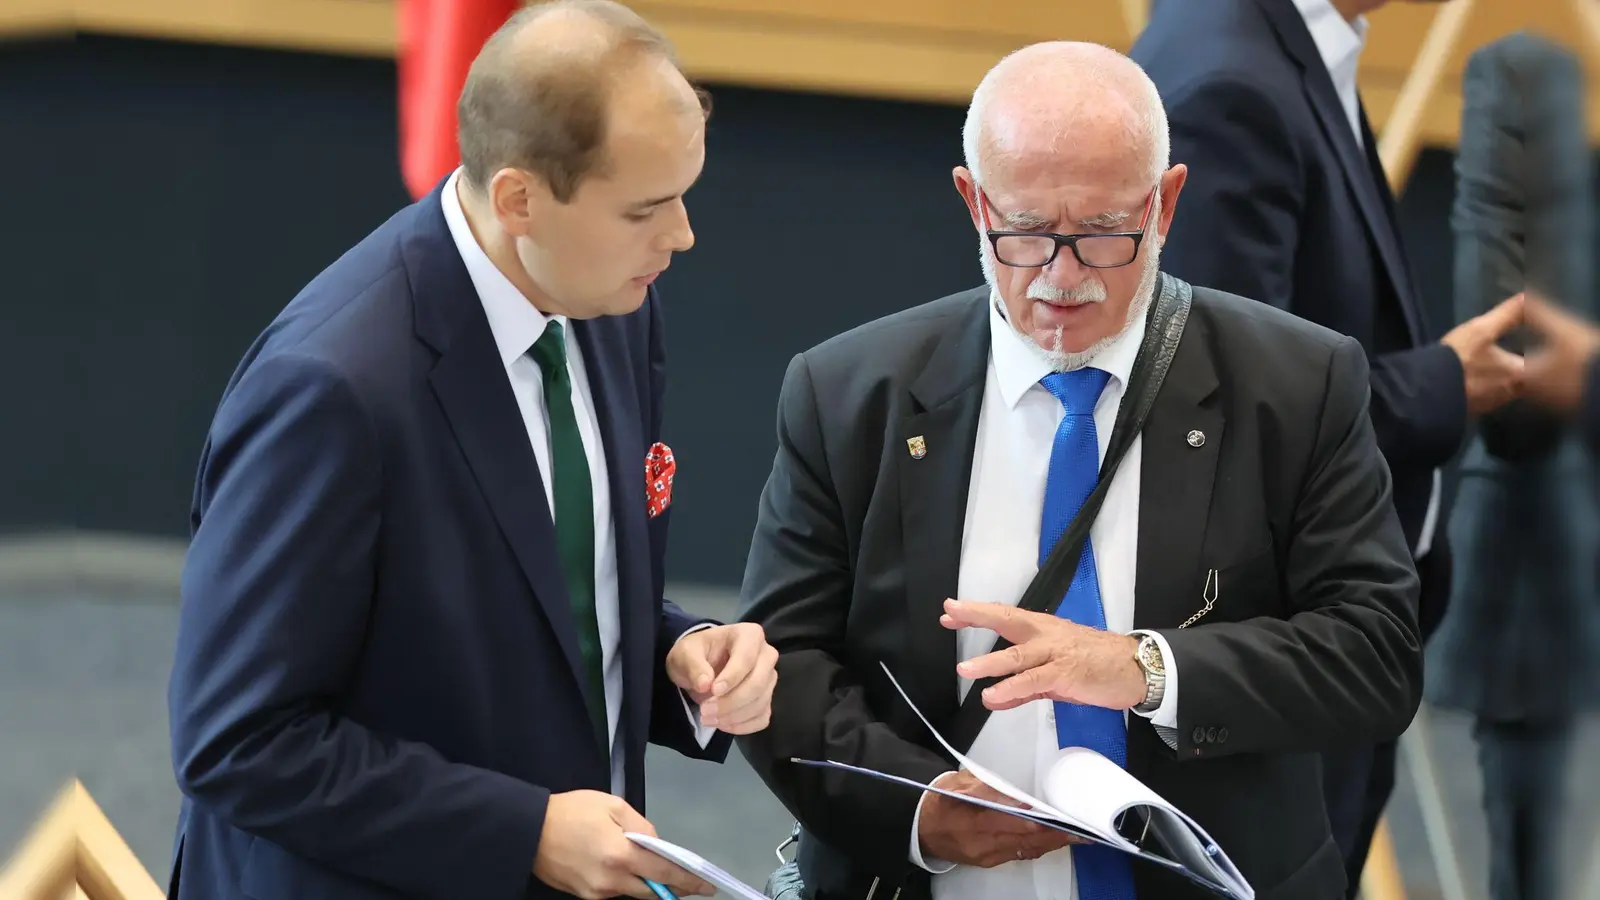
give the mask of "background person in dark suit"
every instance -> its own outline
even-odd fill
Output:
[[[1461,464],[1460,483],[1449,526],[1456,553],[1453,601],[1428,653],[1427,696],[1438,705],[1475,715],[1490,841],[1490,889],[1493,900],[1553,900],[1558,894],[1567,762],[1577,715],[1594,704],[1600,654],[1600,608],[1594,556],[1600,545],[1600,512],[1589,492],[1572,488],[1594,481],[1594,463],[1567,416],[1522,398],[1483,418]],[[1589,313],[1594,305],[1592,164],[1585,121],[1584,74],[1572,54],[1533,34],[1519,33],[1474,51],[1465,69],[1455,204],[1455,296],[1459,318],[1470,318],[1522,288]],[[1501,342],[1514,353],[1526,350],[1526,336],[1519,328]]]
[[[681,197],[703,167],[704,109],[661,36],[622,6],[579,1],[521,12],[483,48],[461,97],[462,167],[429,196],[395,215],[313,281],[252,346],[224,393],[200,463],[170,699],[174,765],[183,794],[173,895],[180,898],[282,900],[653,896],[643,876],[703,894],[709,886],[626,840],[624,830],[652,831],[641,814],[646,740],[701,758],[722,759],[728,736],[765,727],[776,658],[757,625],[702,623],[662,599],[665,493],[646,479],[647,458],[662,435],[662,309],[650,283],[693,240]]]
[[[1094,44],[1041,44],[1008,56],[976,88],[965,129],[966,165],[953,173],[977,230],[987,284],[858,328],[794,358],[780,397],[777,453],[762,501],[743,588],[747,620],[761,623],[781,655],[772,727],[741,742],[746,758],[803,826],[797,861],[810,898],[830,900],[899,896],[903,900],[1023,900],[1063,895],[1181,900],[1203,896],[1195,886],[1097,847],[1061,848],[1062,836],[990,811],[873,780],[793,766],[790,757],[839,760],[976,795],[995,797],[944,754],[877,667],[885,662],[940,732],[947,733],[962,706],[989,702],[957,664],[990,651],[993,632],[944,627],[940,614],[1016,603],[1075,507],[1061,498],[1094,482],[1157,292],[1182,289],[1159,271],[1160,249],[1184,185],[1184,167],[1167,167],[1166,123],[1154,85],[1126,57]],[[1116,473],[1090,534],[1092,553],[1067,596],[1094,626],[1061,621],[1062,647],[1078,673],[1069,710],[1048,702],[997,705],[969,745],[973,760],[1032,791],[1061,745],[1093,745],[1191,815],[1220,842],[1263,899],[1340,897],[1344,870],[1323,809],[1317,752],[1351,734],[1373,742],[1397,735],[1413,715],[1422,686],[1415,579],[1367,412],[1366,360],[1356,342],[1252,301],[1197,287],[1186,329],[1146,426]]]
[[[1356,339],[1367,355],[1371,372],[1371,412],[1380,448],[1392,473],[1396,508],[1422,580],[1419,616],[1425,641],[1443,615],[1449,595],[1450,558],[1440,470],[1464,443],[1469,417],[1491,411],[1515,397],[1523,361],[1495,343],[1520,317],[1520,301],[1514,298],[1436,339],[1426,320],[1398,233],[1392,200],[1357,88],[1357,67],[1367,28],[1363,14],[1384,5],[1385,0],[1169,0],[1158,4],[1131,53],[1157,83],[1171,118],[1173,159],[1191,170],[1184,211],[1175,221],[1166,254],[1166,270],[1189,281],[1262,301]],[[1387,742],[1330,752],[1325,760],[1329,811],[1355,889],[1371,837],[1393,787],[1395,745]]]

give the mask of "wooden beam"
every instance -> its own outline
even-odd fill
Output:
[[[1447,69],[1459,53],[1460,41],[1475,7],[1475,0],[1451,0],[1438,11],[1423,41],[1415,63],[1394,101],[1380,139],[1379,154],[1392,191],[1399,194],[1409,176],[1423,141],[1425,111],[1434,103]]]
[[[1150,0],[1121,0],[1121,7],[1130,42],[1137,39],[1148,23],[1149,16]]]
[[[52,900],[69,895],[75,881],[77,783],[73,782],[64,787],[56,796],[41,818],[29,832],[13,857],[0,874],[0,900]]]
[[[165,893],[143,867],[80,782],[71,781],[59,793],[0,875],[0,900],[163,900]]]
[[[1361,880],[1361,895],[1364,900],[1406,900],[1406,892],[1386,819],[1381,819],[1376,828]]]
[[[93,900],[164,900],[165,892],[143,866],[83,786],[77,783],[77,881]]]

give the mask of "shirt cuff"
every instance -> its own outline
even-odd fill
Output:
[[[920,849],[920,815],[923,804],[931,794],[924,790],[919,800],[913,819],[910,836],[909,859],[915,865],[932,874],[943,874],[955,868],[955,864],[941,860],[925,860]],[[929,783],[933,787],[949,775],[957,774],[953,771],[942,774]]]
[[[680,695],[685,713],[688,718],[700,748],[705,749],[718,731],[715,726],[705,726],[700,723],[700,717],[698,705],[693,703],[688,693],[680,688]],[[712,623],[700,623],[689,628],[678,637],[678,641],[695,632],[717,626]]]
[[[1158,728],[1177,729],[1178,679],[1176,662],[1167,641],[1160,633],[1153,631],[1138,630],[1129,633],[1134,636],[1148,635],[1154,639],[1160,649],[1165,675],[1165,682],[1162,700],[1157,709],[1149,713],[1133,710],[1135,714],[1148,719]]]

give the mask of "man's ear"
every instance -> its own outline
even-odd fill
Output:
[[[514,168],[502,168],[491,177],[488,187],[488,198],[491,210],[505,232],[515,237],[527,237],[531,235],[539,218],[538,214],[545,204],[555,202],[542,179],[530,173]]]
[[[1167,170],[1161,178],[1161,207],[1156,229],[1159,236],[1164,240],[1170,228],[1179,197],[1186,180],[1187,170],[1185,165],[1180,163]]]
[[[956,189],[963,199],[969,211],[969,215],[975,228],[982,231],[983,227],[979,204],[978,189],[975,178],[965,166],[958,166],[953,169],[952,174]]]

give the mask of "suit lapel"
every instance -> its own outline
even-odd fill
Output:
[[[1198,590],[1190,591],[1205,535],[1218,456],[1225,437],[1225,420],[1218,404],[1206,402],[1213,397],[1218,384],[1205,317],[1192,311],[1167,377],[1146,422],[1141,439],[1140,481],[1134,622],[1137,629],[1177,626],[1203,604]]]
[[[418,337],[440,354],[428,380],[484,497],[546,617],[571,670],[575,688],[588,692],[587,679],[583,677],[574,621],[557,551],[553,519],[545,497],[541,473],[485,314],[444,221],[438,189],[412,207],[413,223],[401,242],[401,254],[412,283],[415,324]]]
[[[624,364],[629,357],[624,319],[604,317],[570,323],[581,351],[606,462],[616,565],[617,595],[624,691],[619,736],[633,745],[635,735],[647,733],[640,700],[649,697],[656,624],[660,618],[653,609],[644,514],[644,473],[646,452],[637,397]],[[630,776],[641,766],[629,765]]]
[[[557,552],[555,529],[543,489],[542,477],[486,319],[480,326],[464,330],[435,368],[430,381],[483,494],[514,553],[561,646],[579,688],[588,691],[587,679],[581,677],[581,658],[576,642],[575,626]],[[475,295],[468,293],[460,299],[470,303]]]
[[[1375,169],[1358,142],[1324,62],[1300,14],[1288,0],[1257,0],[1285,47],[1302,69],[1304,89],[1326,140],[1333,149],[1399,300],[1413,341],[1419,344],[1426,340],[1410,277],[1399,242],[1396,222],[1380,191],[1388,193],[1380,165]]]
[[[987,287],[970,292],[963,313],[939,344],[910,390],[918,412],[901,422],[896,433],[897,443],[886,450],[897,460],[907,600],[907,645],[915,649],[907,658],[915,670],[898,677],[933,723],[940,725],[954,716],[958,703],[956,633],[939,625],[944,599],[956,597],[965,514],[990,345]]]

